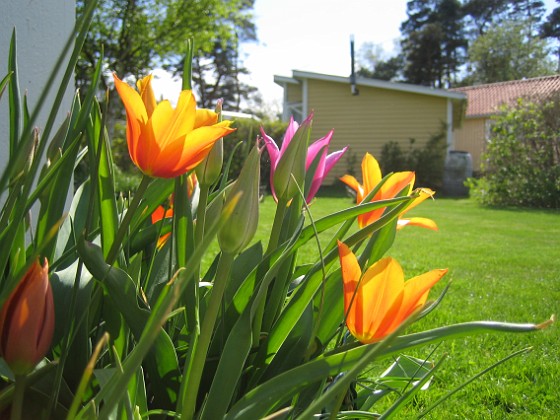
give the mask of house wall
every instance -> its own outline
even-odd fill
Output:
[[[481,156],[485,149],[487,135],[486,134],[487,119],[483,117],[479,118],[465,118],[461,127],[453,132],[454,138],[455,150],[466,151],[471,154],[473,166],[473,170],[476,172],[480,171],[481,160]]]
[[[331,129],[336,129],[329,150],[334,151],[349,145],[348,152],[333,169],[325,181],[326,185],[338,182],[339,177],[349,172],[349,165],[353,160],[353,170],[359,179],[361,175],[360,163],[366,151],[379,159],[383,145],[391,141],[397,141],[403,150],[409,150],[411,137],[415,139],[414,147],[422,147],[432,135],[441,132],[443,123],[447,120],[447,99],[443,98],[411,93],[369,87],[359,86],[360,95],[352,96],[349,85],[308,79],[308,110],[316,112],[313,124],[312,140],[322,137]]]
[[[16,46],[20,95],[26,94],[30,111],[34,111],[38,99],[45,88],[50,74],[74,27],[76,6],[74,0],[22,1],[3,1],[0,16],[0,80],[7,74],[10,42],[14,28],[16,32]],[[9,156],[9,117],[8,96],[7,89],[0,101],[0,174],[5,169]],[[53,103],[66,66],[66,60],[64,66],[57,70],[56,79],[47,96],[44,107],[38,115],[35,125],[42,131],[50,111],[50,105]],[[65,118],[71,106],[74,92],[73,78],[69,83],[61,104],[54,126],[54,132]],[[0,191],[0,208],[4,197]],[[72,51],[67,51],[67,60]],[[37,221],[36,216],[31,219]]]
[[[298,84],[288,84],[287,87],[287,98],[288,102],[292,103],[293,102],[302,102],[302,86]]]

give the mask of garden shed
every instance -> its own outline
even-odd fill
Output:
[[[520,97],[539,99],[560,91],[560,74],[550,76],[471,86],[452,89],[451,91],[458,93],[464,93],[467,97],[467,106],[464,120],[462,126],[454,131],[454,142],[456,150],[464,150],[471,154],[475,172],[480,170],[481,156],[484,151],[490,132],[492,117],[496,115],[503,105],[514,105]]]
[[[403,150],[410,150],[410,139],[415,139],[414,148],[420,148],[433,136],[444,130],[449,150],[456,149],[453,140],[453,131],[461,125],[467,98],[464,93],[409,84],[391,82],[357,76],[353,85],[350,78],[330,75],[293,70],[291,77],[275,76],[274,81],[284,88],[283,111],[283,119],[287,122],[292,114],[297,121],[302,121],[310,112],[314,111],[313,130],[313,139],[321,137],[334,127],[335,131],[329,150],[337,150],[349,145],[347,155],[333,169],[325,184],[332,184],[339,177],[349,172],[360,173],[359,166],[363,155],[367,152],[379,157],[383,146],[389,142],[397,142]]]

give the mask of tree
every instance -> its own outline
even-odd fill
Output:
[[[412,0],[407,3],[407,14],[408,18],[401,26],[401,33],[403,34],[402,47],[406,62],[404,73],[407,82],[438,87],[444,87],[453,83],[460,67],[463,62],[466,45],[463,22],[463,14],[460,2],[456,0]]]
[[[558,60],[557,69],[560,73],[560,5],[553,10],[541,27],[541,36],[544,38],[551,38],[556,40],[557,44],[557,54]],[[557,3],[560,4],[560,0],[556,0]]]
[[[210,52],[215,46],[215,40],[219,39],[224,45],[228,42],[239,42],[238,28],[244,28],[244,35],[254,37],[255,31],[250,12],[253,6],[254,0],[99,0],[98,7],[87,38],[77,67],[76,80],[78,86],[85,86],[91,78],[92,73],[103,52],[103,68],[117,72],[120,78],[137,78],[147,73],[155,67],[179,62],[176,57],[184,56],[186,45],[186,39],[192,37],[199,52]],[[88,0],[77,0],[77,15],[80,16],[84,9],[84,3]]]
[[[545,12],[544,3],[540,0],[467,0],[464,4],[463,9],[466,19],[466,24],[471,41],[485,33],[489,28],[502,21],[506,20],[531,19],[534,23],[538,23],[542,18]]]
[[[475,38],[485,33],[488,28],[492,26],[497,20],[501,20],[508,7],[509,0],[467,0],[464,5],[463,8],[469,33]]]
[[[199,106],[206,108],[212,108],[216,103],[218,99],[223,99],[223,107],[228,110],[235,111],[241,111],[242,99],[249,100],[258,100],[255,96],[257,93],[257,89],[246,84],[242,83],[239,76],[249,74],[248,70],[241,65],[238,55],[238,46],[229,40],[224,47],[221,42],[216,42],[213,50],[202,55],[194,57],[193,64],[193,83],[196,88]]]
[[[531,24],[526,21],[506,21],[489,29],[485,34],[477,38],[470,47],[468,52],[470,73],[464,81],[465,84],[490,83],[548,75],[554,73],[554,64],[550,58],[548,45],[546,41],[533,36],[531,30]]]
[[[366,77],[389,81],[394,81],[402,78],[402,74],[404,69],[404,57],[400,51],[393,57],[386,58],[386,54],[381,45],[368,42],[361,46],[357,56],[358,67],[357,74],[361,76]]]

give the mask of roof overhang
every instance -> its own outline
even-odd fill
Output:
[[[454,92],[443,89],[439,89],[423,86],[397,82],[392,82],[362,77],[358,76],[356,79],[356,85],[361,86],[398,91],[446,98],[461,101],[466,100],[466,94],[459,92]],[[292,70],[292,77],[274,75],[274,82],[282,86],[286,84],[299,84],[301,80],[308,79],[319,80],[346,84],[350,83],[350,77],[337,76],[296,70]]]

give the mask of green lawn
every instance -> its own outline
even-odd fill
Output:
[[[423,204],[410,213],[432,218],[439,224],[440,232],[435,232],[410,226],[398,233],[395,243],[389,254],[399,260],[407,278],[435,268],[450,268],[445,280],[452,281],[451,289],[437,310],[413,326],[416,331],[470,320],[489,320],[539,323],[558,313],[560,308],[560,212],[521,210],[503,210],[482,208],[470,200],[437,199]],[[432,418],[557,418],[560,414],[560,357],[559,333],[557,324],[541,332],[527,335],[519,334],[486,335],[448,341],[439,346],[431,358],[436,361],[444,352],[449,355],[445,365],[428,391],[422,393],[415,401],[408,414],[416,413],[418,408],[427,407],[440,396],[473,375],[516,350],[531,346],[535,349],[502,365],[458,393],[432,413]],[[311,208],[315,219],[352,204],[349,198],[324,198],[315,201]],[[274,201],[268,196],[261,205],[261,221],[257,235],[265,244],[274,213]],[[300,255],[312,261],[317,255],[316,246],[310,244]],[[414,352],[416,357],[427,357],[434,347],[430,347]],[[440,283],[431,294],[435,298],[445,285]]]

